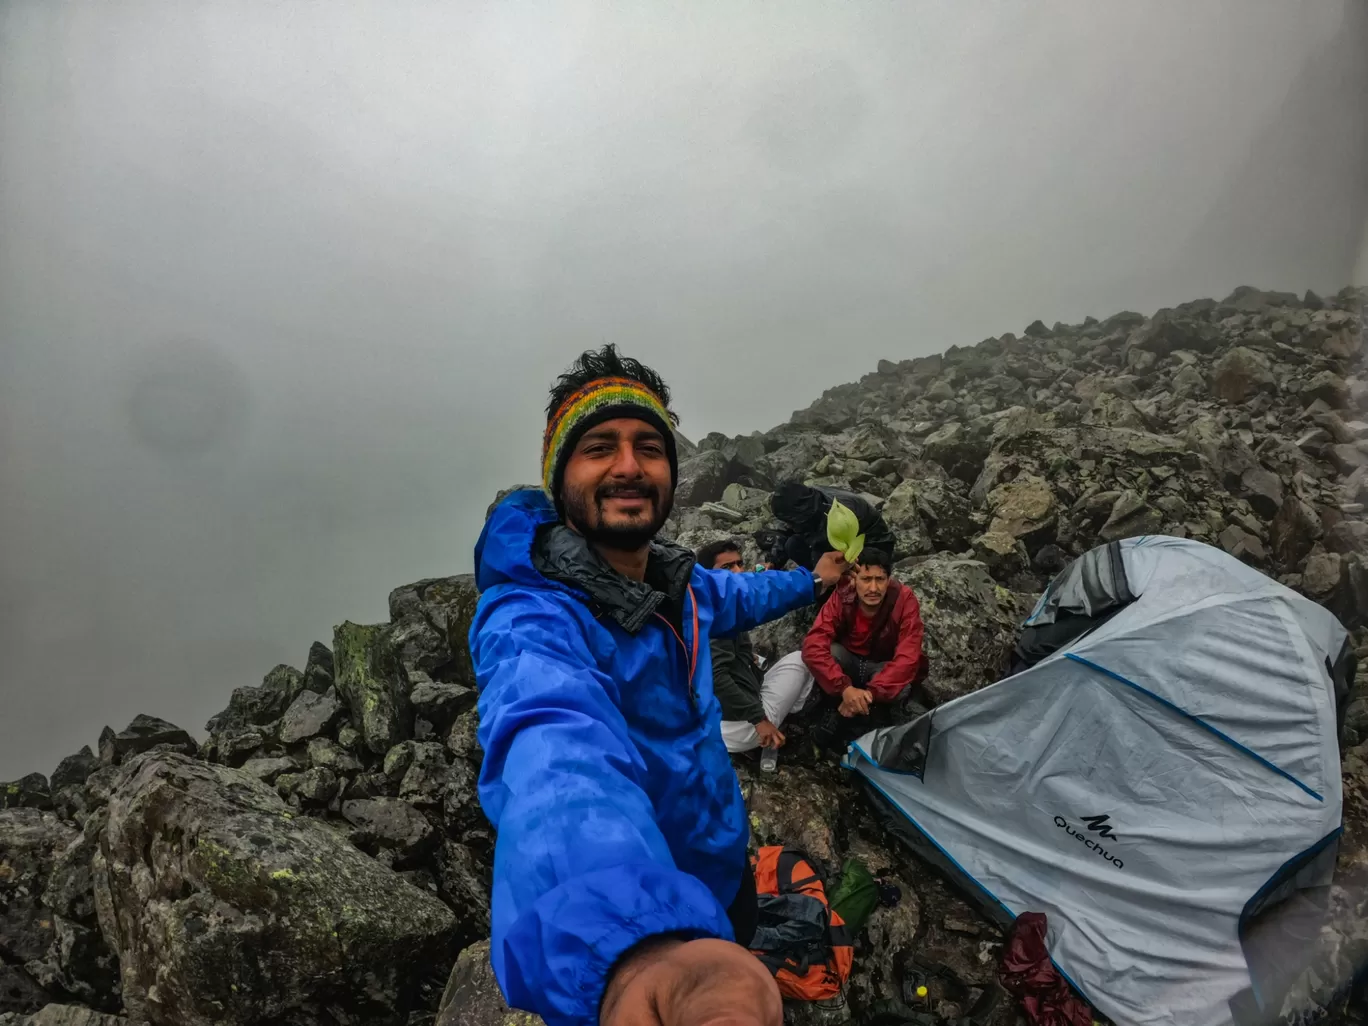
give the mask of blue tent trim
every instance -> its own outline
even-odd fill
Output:
[[[970,883],[989,901],[1003,909],[1011,920],[1015,920],[1020,913],[1015,912],[993,892],[974,876],[904,809],[900,803],[869,775],[861,773],[864,780],[879,792],[892,808],[910,823],[962,876],[964,880]],[[1096,1009],[1096,1004],[1052,956],[1050,962],[1076,993]],[[857,753],[872,765],[885,772],[858,744],[851,744],[850,751]]]

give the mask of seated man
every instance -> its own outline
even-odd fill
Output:
[[[728,751],[734,753],[749,751],[757,747],[778,748],[786,742],[779,728],[792,710],[802,704],[810,692],[813,678],[803,661],[801,652],[794,652],[780,659],[762,676],[747,633],[741,631],[730,638],[710,636],[714,691],[720,703],[722,713],[721,734]],[[741,573],[744,567],[740,543],[727,539],[703,545],[697,552],[698,565],[703,568]]]
[[[843,579],[833,596],[825,603],[803,643],[802,657],[826,696],[826,713],[814,737],[822,747],[842,747],[868,731],[891,722],[892,705],[911,684],[923,678],[926,664],[922,649],[923,630],[918,601],[911,589],[891,577],[891,557],[882,550],[865,548],[851,576]]]

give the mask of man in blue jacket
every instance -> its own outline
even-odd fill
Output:
[[[480,692],[481,804],[496,830],[491,961],[509,1004],[539,1013],[549,1025],[780,1026],[780,996],[768,971],[742,947],[756,927],[755,887],[746,856],[748,825],[739,787],[719,732],[720,709],[712,688],[708,638],[750,629],[811,602],[846,569],[840,554],[830,553],[813,570],[737,574],[700,570],[689,550],[653,540],[672,507],[678,463],[668,389],[652,370],[608,347],[583,354],[551,391],[543,450],[543,491],[515,491],[493,510],[474,552],[480,599],[469,637]]]

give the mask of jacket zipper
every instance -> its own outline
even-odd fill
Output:
[[[698,616],[697,603],[691,586],[686,590],[692,612],[694,648],[691,652],[683,637],[670,621],[658,612],[654,614],[666,625],[679,643],[683,652],[687,669],[688,691],[691,708],[696,714],[698,710],[697,695],[694,680],[695,676],[699,636],[698,631]]]

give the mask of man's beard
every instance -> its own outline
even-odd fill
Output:
[[[582,493],[567,494],[564,500],[566,522],[589,542],[620,551],[634,551],[650,543],[667,519],[672,509],[673,489],[662,498],[661,490],[653,485],[644,482],[630,485],[603,485],[596,489],[591,500]],[[605,523],[604,502],[611,497],[639,497],[649,501],[653,515],[650,519],[610,525]],[[597,515],[591,525],[589,501]]]

